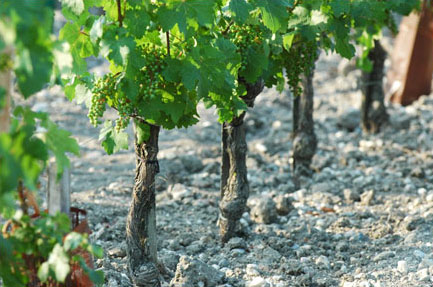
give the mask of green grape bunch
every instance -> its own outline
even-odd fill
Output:
[[[92,125],[96,127],[100,122],[99,118],[103,117],[103,115],[106,109],[106,104],[109,97],[115,93],[115,85],[114,76],[110,73],[104,76],[103,78],[99,78],[95,80],[92,92],[91,104],[89,110],[88,116]]]
[[[166,67],[165,59],[166,53],[165,49],[153,47],[149,45],[143,47],[143,51],[142,52],[146,62],[145,66],[141,69],[140,90],[140,96],[144,99],[148,98],[152,99],[156,97],[158,90],[164,88],[164,79],[162,75],[162,72]]]
[[[301,83],[301,79],[302,75],[306,75],[310,74],[315,64],[317,58],[317,54],[318,48],[316,43],[312,41],[303,41],[293,45],[287,53],[285,60],[285,68],[289,87],[294,96],[299,96],[302,92]]]
[[[119,132],[127,127],[130,122],[130,118],[136,116],[136,112],[135,108],[137,103],[144,104],[147,100],[156,98],[160,90],[164,89],[164,79],[161,72],[166,68],[165,58],[167,52],[163,49],[148,45],[144,45],[141,50],[142,56],[145,60],[145,64],[141,69],[136,81],[140,83],[138,96],[135,102],[130,99],[117,88],[117,84],[121,79],[120,74],[107,73],[103,78],[99,78],[94,81],[94,85],[92,91],[92,100],[88,115],[92,125],[96,126],[101,124],[100,118],[103,117],[107,104],[116,110],[118,114],[115,124],[116,131]]]
[[[262,31],[259,26],[255,25],[243,25],[241,26],[237,25],[233,25],[229,28],[232,43],[237,46],[237,51],[241,56],[242,60],[241,65],[239,72],[244,72],[248,64],[247,59],[248,61],[248,49],[252,48],[253,49],[258,49],[262,44],[263,38]]]

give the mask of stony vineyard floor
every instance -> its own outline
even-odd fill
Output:
[[[291,100],[287,93],[279,94],[273,90],[267,90],[258,98],[255,108],[249,112],[246,120],[249,149],[248,165],[251,197],[248,203],[249,211],[243,215],[241,222],[247,237],[233,239],[224,246],[220,245],[216,223],[218,215],[220,152],[220,128],[213,110],[200,109],[201,122],[196,126],[183,131],[162,131],[159,155],[161,170],[157,180],[157,218],[159,259],[166,268],[163,286],[170,286],[170,282],[176,275],[178,286],[276,286],[303,286],[386,287],[433,286],[433,97],[424,97],[410,107],[389,106],[391,121],[379,135],[363,135],[359,127],[360,92],[357,81],[359,71],[351,69],[349,64],[341,64],[338,57],[323,55],[318,63],[315,79],[315,117],[319,146],[313,162],[314,176],[303,181],[302,189],[296,190],[292,182],[289,158],[291,147]],[[36,110],[50,112],[54,120],[74,134],[81,146],[81,157],[72,158],[72,204],[88,211],[93,241],[105,249],[105,257],[96,261],[96,267],[106,271],[106,286],[132,286],[127,276],[125,250],[125,222],[130,200],[134,171],[134,157],[132,149],[107,157],[98,142],[98,131],[89,124],[85,107],[68,102],[57,88],[37,94],[31,103]],[[103,73],[108,67],[95,62],[93,72]]]

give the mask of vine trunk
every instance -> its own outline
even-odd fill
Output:
[[[389,117],[384,102],[383,78],[384,76],[384,64],[386,57],[386,53],[379,41],[375,39],[375,47],[370,52],[368,57],[373,64],[372,72],[363,72],[362,81],[363,79],[361,117],[362,127],[364,132],[373,133],[379,132],[382,125],[388,121]]]
[[[247,178],[246,156],[247,152],[246,134],[245,130],[244,119],[246,112],[243,112],[240,116],[236,117],[229,123],[225,122],[222,126],[222,157],[221,180],[221,200],[219,205],[220,211],[219,224],[221,240],[225,242],[236,235],[238,228],[238,222],[244,212],[249,194],[249,186]],[[249,107],[253,107],[255,99],[263,90],[264,83],[261,79],[253,84],[244,83],[248,93],[242,98]]]
[[[313,86],[314,68],[312,68],[310,74],[302,76],[302,85],[303,91],[298,100],[298,104],[294,105],[294,108],[298,107],[298,109],[294,109],[293,113],[297,115],[297,119],[293,122],[298,124],[293,127],[294,132],[293,153],[293,171],[295,183],[299,181],[300,176],[311,174],[310,165],[313,157],[316,151],[317,145],[317,139],[314,130],[313,110],[314,90]]]
[[[157,259],[156,217],[155,208],[155,176],[159,171],[159,167],[157,159],[158,151],[158,140],[160,127],[154,126],[150,126],[150,134],[149,139],[140,144],[135,140],[136,166],[135,182],[134,186],[131,205],[127,219],[126,234],[128,265],[131,278],[136,286],[154,287],[160,286]]]

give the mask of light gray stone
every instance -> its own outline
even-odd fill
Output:
[[[205,263],[187,256],[182,256],[179,261],[176,270],[175,276],[170,283],[170,287],[193,287],[198,286],[199,282],[203,282],[207,286],[215,286],[222,282],[224,275],[223,273],[206,264]]]

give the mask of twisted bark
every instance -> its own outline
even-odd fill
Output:
[[[221,179],[221,200],[219,205],[220,213],[218,224],[220,229],[220,234],[222,242],[226,242],[236,235],[239,220],[244,212],[249,194],[249,186],[247,178],[246,156],[247,152],[247,147],[244,120],[246,112],[243,112],[239,117],[235,117],[230,123],[225,122],[222,126],[222,156]],[[247,89],[247,93],[243,98],[248,107],[253,107],[255,99],[262,91],[264,87],[264,83],[261,79],[254,84],[244,83]]]
[[[158,149],[158,139],[160,127],[154,126],[150,126],[150,135],[149,139],[141,144],[135,143],[136,163],[136,174],[131,205],[127,219],[126,234],[128,265],[131,278],[136,286],[155,287],[160,286],[159,277],[159,273],[157,265],[157,245],[156,230],[155,197],[155,176],[159,171],[159,167],[157,159]]]
[[[293,112],[298,114],[298,125],[293,128],[295,132],[293,146],[293,170],[296,181],[301,175],[307,175],[311,174],[310,165],[313,157],[316,151],[317,145],[317,139],[314,130],[313,110],[314,90],[313,86],[314,68],[309,75],[304,75],[302,79],[303,92],[299,99],[299,110]]]
[[[370,52],[368,57],[373,64],[373,68],[371,72],[363,72],[362,78],[363,82],[362,94],[361,119],[363,131],[370,133],[375,133],[379,132],[382,125],[388,121],[389,117],[384,102],[383,78],[384,76],[384,64],[386,57],[386,53],[378,40],[375,40],[375,47]]]

